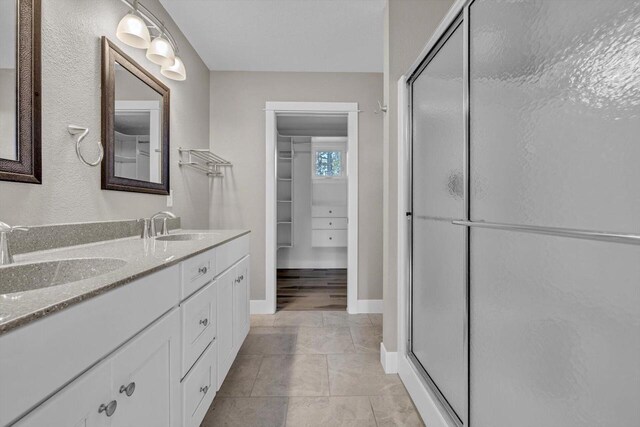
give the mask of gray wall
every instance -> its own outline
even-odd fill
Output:
[[[377,100],[382,99],[383,79],[380,73],[288,73],[266,72],[224,72],[212,71],[211,76],[211,146],[213,151],[233,162],[234,166],[225,173],[225,177],[214,179],[211,194],[211,228],[249,228],[253,231],[251,243],[252,262],[251,299],[265,299],[265,114],[263,110],[267,101],[357,102],[364,112],[359,115],[359,209],[360,213],[359,236],[359,282],[358,299],[382,299],[382,117],[373,113]]]
[[[397,312],[397,205],[398,201],[397,194],[398,172],[397,167],[398,145],[397,137],[398,129],[397,81],[415,60],[453,3],[453,0],[388,0],[385,12],[384,63],[384,93],[385,103],[389,108],[384,121],[384,294],[383,340],[387,351],[397,351],[397,329],[398,325]]]
[[[209,71],[157,0],[147,0],[143,3],[163,20],[177,40],[182,58],[186,65],[188,78],[185,82],[175,82],[160,76],[159,67],[144,58],[145,51],[126,46],[117,40],[115,31],[119,21],[129,10],[120,0],[87,1],[83,0],[42,0],[42,109],[43,185],[34,185],[0,181],[0,220],[13,224],[29,225],[68,222],[135,218],[151,214],[166,207],[166,198],[162,196],[100,190],[100,167],[94,168],[83,165],[76,157],[73,140],[66,130],[68,123],[90,127],[90,133],[83,143],[88,157],[97,151],[92,143],[100,138],[100,85],[101,71],[100,36],[105,35],[171,88],[171,186],[174,190],[174,212],[181,216],[185,227],[207,227],[209,222],[208,179],[194,171],[178,169],[177,146],[207,148],[209,141]]]

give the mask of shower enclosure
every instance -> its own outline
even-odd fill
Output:
[[[480,427],[637,425],[640,396],[640,57],[640,3],[632,1],[476,0],[456,3],[460,12],[439,35],[439,39],[408,75],[410,159],[409,281],[406,355],[426,386],[435,395],[452,425]]]

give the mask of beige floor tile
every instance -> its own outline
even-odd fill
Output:
[[[376,423],[368,396],[350,396],[348,397],[291,397],[289,401],[287,419],[286,423],[287,427],[323,427],[327,426],[336,427],[375,427]]]
[[[275,319],[275,315],[267,314],[253,314],[255,315],[251,315],[250,320],[251,327],[260,326],[273,326]]]
[[[238,355],[216,396],[226,397],[233,396],[250,396],[252,388],[258,373],[262,358],[262,356],[250,355]]]
[[[322,312],[316,311],[279,311],[276,315],[274,326],[278,327],[283,326],[290,326],[323,327],[323,316]]]
[[[393,427],[397,426],[410,427],[425,427],[409,396],[405,395],[398,395],[396,396],[374,396],[370,397],[371,402],[377,423],[379,427]]]
[[[369,317],[371,321],[374,325],[378,325],[382,326],[383,319],[383,315],[378,313],[374,314],[368,314]]]
[[[257,355],[280,354],[291,354],[295,352],[296,339],[297,335],[297,328],[254,327],[250,331],[240,349],[239,354],[244,355]]]
[[[326,327],[318,328],[302,327],[298,329],[298,335],[295,353],[312,354],[354,353],[355,350],[350,331],[348,327]]]
[[[407,394],[398,376],[394,374],[386,375],[380,363],[379,354],[359,353],[357,354],[337,354],[327,355],[329,373],[330,391],[332,396],[343,396],[384,395]]]
[[[367,314],[349,314],[345,312],[337,312],[339,311],[332,312],[327,311],[323,312],[324,326],[339,326],[362,325],[372,325],[371,320]]]
[[[309,355],[298,354],[292,355],[264,356],[260,369],[252,391],[252,396],[329,396],[329,391],[326,356],[322,355]]]
[[[379,327],[375,326],[351,326],[350,329],[356,352],[363,353],[379,353],[380,349],[380,344],[382,340],[382,333]]]
[[[205,417],[200,427],[217,427],[221,426],[230,427],[276,427],[285,425],[287,410],[288,398],[268,397],[253,398],[247,397],[238,398],[220,397],[216,397],[211,407]]]

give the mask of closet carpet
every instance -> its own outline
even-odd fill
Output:
[[[347,302],[347,269],[277,269],[277,310],[294,310],[298,311],[315,310],[346,310]]]

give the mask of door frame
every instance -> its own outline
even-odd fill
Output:
[[[265,205],[266,209],[265,232],[265,281],[266,291],[264,305],[257,305],[252,301],[253,308],[251,313],[261,313],[272,314],[276,312],[277,298],[276,276],[277,272],[277,204],[276,200],[277,190],[276,164],[277,160],[277,115],[285,113],[305,113],[317,115],[343,113],[348,119],[347,173],[348,181],[348,206],[347,291],[347,312],[352,313],[358,313],[358,153],[358,103],[354,102],[335,103],[331,102],[266,102],[265,108],[266,122],[266,130]]]

